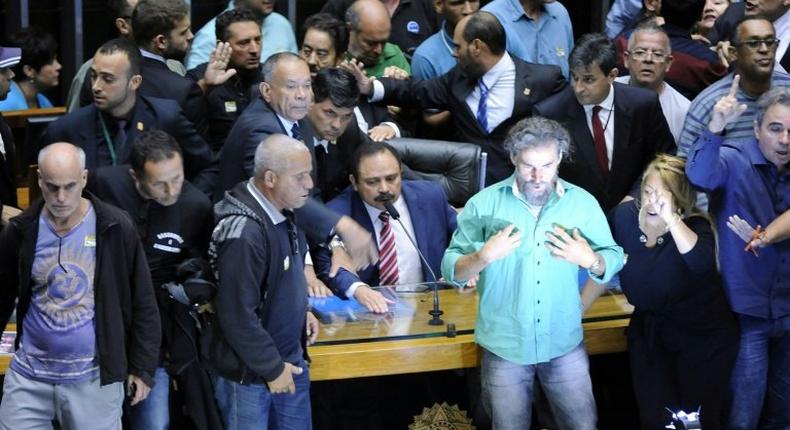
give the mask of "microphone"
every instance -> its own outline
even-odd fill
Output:
[[[433,279],[432,285],[434,294],[433,301],[433,309],[428,313],[433,317],[428,321],[429,325],[443,325],[444,323],[440,316],[444,313],[439,308],[438,281],[436,276],[427,260],[401,221],[399,213],[392,203],[392,198],[383,199],[383,202],[385,209],[389,214],[392,219],[396,220],[413,246],[416,250],[421,260],[429,272]]]

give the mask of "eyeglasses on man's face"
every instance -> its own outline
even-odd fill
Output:
[[[669,54],[663,51],[659,50],[654,50],[636,49],[628,52],[635,60],[640,61],[645,61],[650,57],[654,62],[661,63],[667,61]]]
[[[758,50],[764,44],[768,50],[773,49],[777,47],[779,43],[779,39],[774,38],[772,39],[751,39],[742,41],[734,46],[745,46],[752,50]]]

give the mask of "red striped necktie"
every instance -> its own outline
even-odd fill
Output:
[[[379,285],[394,285],[398,283],[399,276],[398,272],[397,251],[395,245],[395,238],[391,226],[389,213],[384,211],[379,214],[379,218],[383,224],[380,233],[379,251],[380,255],[379,268]]]

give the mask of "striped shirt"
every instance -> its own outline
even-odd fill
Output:
[[[688,112],[678,144],[677,155],[685,157],[694,142],[703,135],[709,124],[714,106],[718,100],[727,95],[731,87],[735,73],[729,73],[721,79],[702,91],[692,102]],[[747,105],[745,112],[738,118],[726,126],[724,134],[728,140],[750,138],[754,137],[753,122],[756,112],[756,98],[748,95],[739,87],[736,96],[738,101]],[[772,78],[772,87],[779,86],[790,86],[790,75],[774,71]]]

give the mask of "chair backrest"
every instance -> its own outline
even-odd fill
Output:
[[[404,175],[405,179],[419,179],[436,181],[441,183],[448,197],[449,202],[456,207],[463,207],[467,200],[481,189],[484,185],[487,154],[477,145],[467,143],[409,138],[397,138],[388,141],[399,153],[405,166]]]

